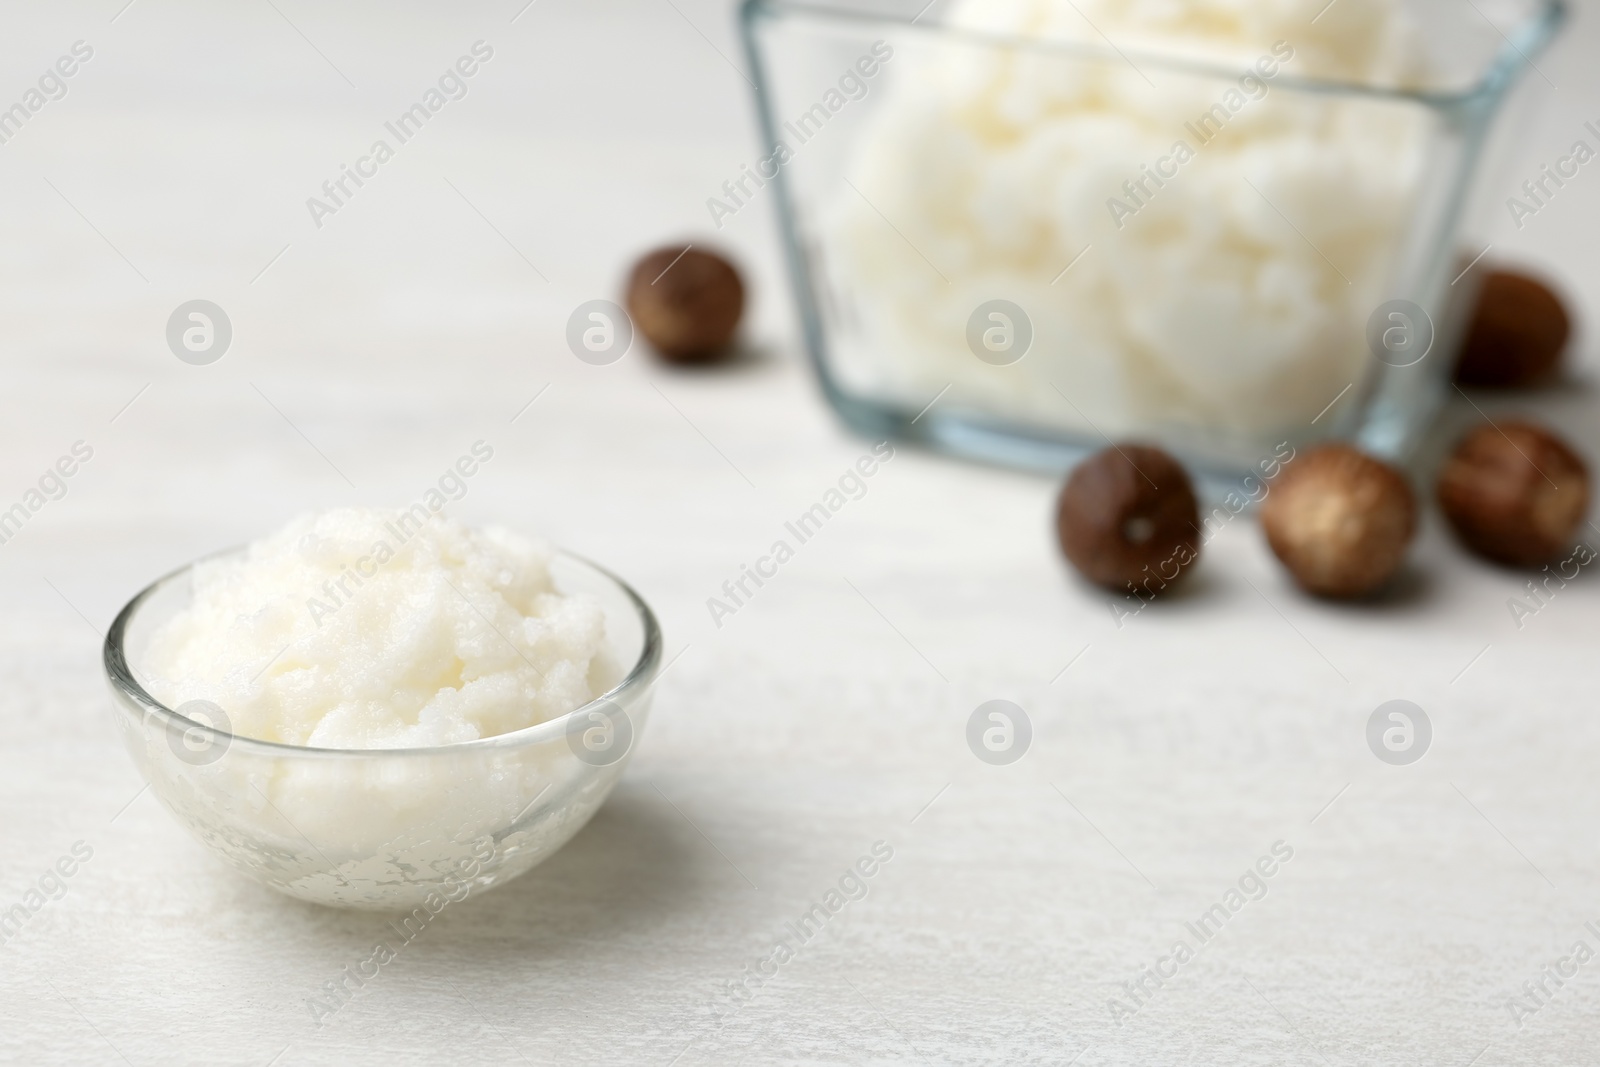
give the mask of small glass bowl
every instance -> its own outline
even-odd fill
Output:
[[[605,611],[607,650],[623,679],[602,696],[568,714],[518,731],[458,744],[414,749],[322,749],[251,739],[181,714],[153,698],[138,678],[150,635],[190,601],[194,563],[161,578],[133,598],[115,618],[104,643],[103,664],[118,711],[117,722],[130,754],[157,796],[199,840],[232,866],[273,889],[303,900],[337,907],[438,913],[446,904],[514,878],[550,856],[590,819],[614,787],[647,721],[651,688],[660,667],[661,635],[655,616],[636,592],[605,569],[560,551],[550,565],[558,589],[592,595]]]

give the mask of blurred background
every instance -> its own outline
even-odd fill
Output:
[[[1592,643],[1600,596],[1583,580],[1519,630],[1505,608],[1527,578],[1468,559],[1430,516],[1404,594],[1369,611],[1299,598],[1246,521],[1222,533],[1192,594],[1124,629],[1061,564],[1050,529],[1054,481],[901,450],[866,494],[735,618],[714,627],[704,604],[868,448],[828,413],[803,362],[769,194],[714,229],[704,202],[761,149],[733,5],[705,0],[513,0],[449,4],[100,0],[12,5],[0,44],[0,109],[82,40],[94,53],[0,150],[0,506],[9,506],[79,440],[94,456],[0,551],[0,908],[79,838],[96,852],[68,893],[2,949],[0,1057],[16,1062],[532,1062],[1349,1063],[1574,1063],[1600,1025],[1600,978],[1576,984],[1528,1030],[1508,1026],[1505,999],[1597,918]],[[153,577],[317,508],[412,501],[478,438],[497,451],[451,514],[535,532],[603,563],[636,584],[664,620],[670,666],[636,765],[597,821],[545,867],[450,914],[327,1029],[314,1027],[302,999],[368,951],[379,921],[282,900],[220,869],[146,796],[109,723],[98,645],[114,613]],[[585,300],[619,298],[627,267],[647,248],[684,239],[725,251],[741,265],[750,292],[741,360],[711,373],[664,369],[641,344],[613,366],[580,363],[564,342],[568,315]],[[1535,219],[1490,215],[1488,261],[1531,267],[1557,282],[1579,324],[1563,385],[1483,406],[1536,412],[1595,458],[1598,175],[1586,167]],[[1600,120],[1600,13],[1587,1],[1525,88],[1502,198]],[[1274,893],[1135,1025],[1111,1026],[1105,1002],[1277,838],[1298,849]],[[727,1027],[712,1025],[708,1007],[797,913],[879,838],[897,850],[867,898]],[[494,50],[454,99],[319,226],[306,205],[479,40]],[[1435,713],[1436,751],[1404,779],[1370,758],[1360,731],[1372,707],[1400,696]],[[1003,776],[971,759],[960,731],[973,706],[1003,696],[1033,715],[1035,752]],[[164,332],[174,307],[197,298],[224,308],[234,333],[224,358],[203,367],[174,359]]]

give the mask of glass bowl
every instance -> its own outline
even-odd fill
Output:
[[[155,794],[190,832],[227,863],[274,890],[328,906],[401,911],[425,909],[421,922],[450,903],[513,878],[550,856],[590,820],[619,778],[647,721],[652,686],[660,666],[661,636],[655,616],[639,595],[614,575],[579,557],[558,551],[550,564],[557,589],[593,595],[605,612],[607,649],[623,679],[601,697],[563,716],[518,731],[447,746],[407,749],[321,749],[258,740],[226,733],[211,705],[183,704],[190,718],[154,699],[138,678],[150,634],[189,602],[193,563],[160,579],[133,598],[115,618],[105,640],[103,659],[125,745]]]
[[[717,226],[755,200],[774,199],[807,348],[825,398],[848,425],[871,437],[898,436],[981,460],[1056,472],[1112,439],[1162,444],[1203,475],[1231,481],[1291,445],[1338,437],[1403,463],[1414,453],[1444,396],[1481,271],[1464,270],[1485,248],[1473,229],[1505,204],[1491,198],[1479,164],[1505,158],[1488,140],[1510,89],[1524,79],[1565,19],[1561,0],[1407,0],[1242,6],[1238,18],[1265,36],[1249,45],[1197,46],[1185,4],[1143,4],[1149,18],[1174,20],[1159,32],[1110,24],[1092,1],[744,0],[740,19],[764,134],[760,152],[707,202]],[[1364,48],[1364,18],[1386,50]]]

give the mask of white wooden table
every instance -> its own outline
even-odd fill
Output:
[[[1430,515],[1403,593],[1375,609],[1316,605],[1295,594],[1246,519],[1221,533],[1192,589],[1118,630],[1101,600],[1065,572],[1048,531],[1054,485],[905,449],[737,615],[713,627],[704,603],[871,446],[838,428],[803,370],[766,203],[715,235],[744,262],[754,287],[751,359],[723,373],[667,373],[637,351],[609,368],[583,365],[564,348],[565,317],[583,300],[612,296],[630,256],[654,242],[706,233],[704,199],[756,149],[727,3],[647,0],[391,6],[78,0],[13,6],[0,39],[0,106],[21,95],[80,39],[94,54],[0,151],[0,509],[82,440],[94,455],[0,550],[0,910],[60,886],[0,949],[0,1061],[31,1064],[632,1063],[1525,1064],[1593,1063],[1600,1030],[1600,960],[1583,966],[1517,1027],[1507,1002],[1580,940],[1600,952],[1598,585],[1586,574],[1518,629],[1505,605],[1522,581],[1464,556]],[[304,1002],[386,936],[383,917],[323,910],[276,896],[220,868],[146,792],[114,735],[98,660],[103,627],[151,577],[313,508],[410,500],[480,436],[497,449],[454,514],[527,528],[607,563],[636,583],[662,616],[673,662],[629,775],[591,827],[532,875],[449,909],[320,1028]],[[1594,242],[1600,177],[1587,172],[1523,230],[1500,224],[1491,258],[1535,262],[1561,277],[1586,321],[1600,309]],[[1506,172],[1508,189],[1564,151],[1600,109],[1596,14],[1588,8],[1543,70],[1554,84]],[[318,228],[305,204],[480,38],[494,50],[454,100]],[[1500,405],[1539,412],[1600,460],[1592,332],[1583,332],[1577,385]],[[181,364],[165,347],[166,317],[195,297],[216,301],[234,324],[230,351],[209,367]],[[1391,768],[1366,749],[1367,716],[1396,697],[1424,706],[1436,733],[1422,762]],[[1000,697],[1026,708],[1035,737],[1020,763],[986,766],[963,738],[973,708]],[[1278,842],[1293,856],[1181,967],[1169,949]],[[790,929],[877,842],[892,853],[808,941]],[[1129,995],[1146,966],[1172,976]]]

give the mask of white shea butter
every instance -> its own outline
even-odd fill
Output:
[[[602,607],[586,595],[564,595],[552,585],[550,547],[495,527],[475,531],[442,516],[419,522],[414,515],[379,510],[343,509],[300,517],[236,555],[196,565],[191,603],[153,634],[143,667],[152,692],[170,707],[201,698],[224,709],[236,735],[319,748],[417,748],[459,743],[522,729],[571,711],[609,689],[617,673],[603,651],[605,623]]]
[[[1412,28],[1387,0],[1342,0],[1313,26],[1304,0],[962,0],[946,21],[986,36],[906,35],[898,41],[888,86],[850,152],[845,185],[822,206],[838,373],[853,390],[918,408],[950,385],[953,400],[1030,422],[1116,436],[1146,432],[1249,450],[1279,433],[1301,433],[1346,386],[1363,381],[1374,363],[1363,333],[1369,315],[1390,293],[1424,186],[1429,117],[1421,107],[1353,93],[1308,93],[1285,85],[1291,77],[1405,87],[1425,76]],[[1025,358],[1011,366],[989,367],[968,349],[967,324],[976,308],[999,297],[1017,304],[1031,320],[1034,340]],[[1149,62],[1145,71],[1111,53],[1103,62],[1048,48],[1010,48],[982,41],[1021,38],[1079,42],[1105,52],[1107,38],[1130,55],[1183,56],[1219,72],[1207,75]]]

